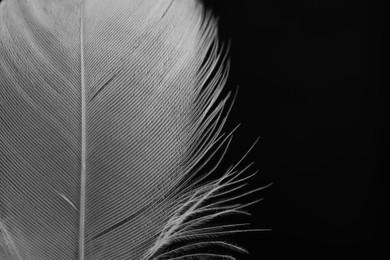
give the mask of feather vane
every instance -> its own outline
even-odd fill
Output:
[[[219,246],[242,251],[240,247],[218,240],[197,240],[172,249],[167,246],[175,242],[228,232],[229,225],[204,228],[203,224],[221,215],[244,212],[241,205],[227,205],[232,199],[210,200],[242,188],[244,179],[233,167],[220,179],[204,183],[209,173],[199,175],[215,152],[225,148],[231,137],[221,135],[229,95],[217,104],[229,70],[225,48],[218,43],[215,19],[196,0],[5,0],[0,5],[0,260],[53,260],[90,259],[97,260],[144,259],[189,259],[198,257],[223,258],[224,254],[197,253],[192,250],[204,246]]]

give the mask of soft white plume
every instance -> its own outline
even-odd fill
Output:
[[[245,213],[240,204],[230,202],[241,196],[228,194],[244,186],[245,178],[233,167],[219,179],[210,182],[205,179],[214,169],[205,172],[204,166],[216,152],[225,150],[231,137],[220,135],[229,107],[225,106],[229,97],[218,99],[227,78],[228,66],[225,47],[218,44],[216,22],[196,0],[6,0],[0,4],[0,258],[4,260],[53,260],[90,259],[94,260],[149,259],[221,258],[230,256],[198,249],[206,246],[243,250],[239,247],[210,236],[232,232],[240,229],[240,225],[208,226],[204,224],[219,216],[232,213]]]

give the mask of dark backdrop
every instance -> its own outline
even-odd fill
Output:
[[[384,182],[386,172],[390,172],[388,165],[388,127],[384,124],[388,119],[388,100],[383,81],[386,75],[384,65],[388,58],[387,51],[388,42],[383,29],[384,5],[379,1],[309,0],[287,1],[278,0],[242,1],[204,0],[220,18],[221,35],[225,39],[231,39],[232,72],[229,87],[240,86],[238,95],[229,123],[232,128],[237,121],[242,124],[236,134],[232,145],[234,151],[244,151],[258,135],[261,139],[247,160],[256,162],[256,166],[260,171],[251,184],[262,185],[272,181],[274,185],[256,196],[264,197],[263,201],[248,208],[253,214],[249,220],[257,227],[271,227],[273,232],[253,233],[240,236],[238,240],[252,253],[246,259],[352,259],[358,256],[373,259],[381,253],[386,253],[383,248],[389,243],[384,211],[388,206],[387,186]]]

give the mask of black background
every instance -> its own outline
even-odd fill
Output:
[[[388,230],[384,211],[388,205],[385,173],[389,171],[387,160],[389,128],[385,124],[388,118],[388,97],[385,93],[384,83],[388,41],[385,37],[383,22],[385,8],[381,1],[305,0],[288,1],[274,0],[242,0],[238,1],[204,0],[207,7],[213,9],[219,20],[220,33],[223,40],[231,40],[231,74],[227,89],[233,90],[240,86],[237,98],[226,127],[228,132],[241,122],[226,158],[233,163],[243,155],[258,136],[260,141],[246,159],[246,163],[253,161],[260,173],[249,182],[251,189],[273,182],[271,187],[256,194],[254,198],[264,197],[263,201],[249,207],[252,216],[247,218],[254,228],[271,228],[272,232],[260,232],[237,235],[233,239],[251,252],[242,259],[352,259],[358,256],[369,259],[379,259],[380,254],[389,254],[384,249],[388,242]]]
[[[288,1],[272,0],[250,1],[237,1],[205,0],[206,5],[214,10],[219,19],[221,37],[232,42],[231,54],[232,70],[228,88],[234,89],[239,84],[239,92],[227,128],[232,128],[240,121],[241,126],[236,133],[231,147],[235,155],[244,153],[257,136],[261,139],[246,161],[255,161],[260,172],[250,183],[251,188],[273,182],[273,186],[255,196],[265,198],[262,202],[248,208],[252,215],[249,219],[256,228],[271,228],[272,232],[252,233],[238,236],[238,242],[251,252],[243,259],[352,259],[357,258],[378,259],[381,254],[389,255],[385,248],[389,241],[384,209],[388,208],[386,174],[389,170],[388,163],[388,126],[384,124],[388,119],[388,100],[383,81],[388,74],[383,67],[388,58],[383,25],[384,5],[379,1],[308,0]]]

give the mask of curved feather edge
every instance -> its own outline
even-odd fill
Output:
[[[244,176],[251,164],[240,171],[236,170],[253,147],[257,141],[253,145],[235,166],[231,166],[223,176],[213,181],[201,183],[217,169],[228,149],[234,130],[226,137],[221,132],[227,119],[235,99],[235,95],[229,107],[225,109],[231,94],[229,93],[219,104],[215,104],[219,98],[226,83],[229,72],[230,64],[228,57],[229,47],[219,43],[215,26],[216,22],[210,11],[206,11],[204,21],[203,33],[210,49],[209,54],[200,73],[203,80],[200,84],[202,90],[199,94],[200,103],[205,106],[202,114],[199,118],[196,134],[197,147],[193,148],[193,155],[188,157],[194,160],[188,164],[187,172],[183,174],[187,176],[186,181],[175,189],[177,201],[173,206],[172,214],[153,245],[142,258],[142,260],[179,259],[198,259],[202,257],[209,259],[235,259],[232,255],[218,253],[200,252],[202,248],[221,247],[241,253],[248,253],[244,248],[229,242],[216,240],[222,235],[253,231],[264,231],[268,229],[251,230],[241,227],[248,224],[237,224],[206,227],[210,221],[223,216],[233,214],[249,214],[242,209],[261,200],[260,199],[243,204],[237,203],[231,205],[231,202],[268,187],[269,185],[248,191],[241,191],[240,195],[236,195],[226,198],[225,196],[237,191],[246,186],[245,181],[257,173]],[[221,148],[225,150],[214,167],[205,174],[201,172]],[[172,249],[171,245],[184,241],[190,242]],[[210,202],[213,198],[214,202]]]
[[[238,224],[214,226],[209,228],[205,227],[207,223],[221,216],[232,214],[250,214],[241,209],[259,200],[242,205],[240,204],[227,205],[227,203],[267,187],[262,187],[248,192],[244,192],[240,195],[226,199],[218,199],[210,204],[210,200],[233,192],[245,186],[243,182],[254,175],[242,176],[249,166],[238,172],[236,170],[246,155],[233,167],[232,167],[220,178],[202,185],[202,180],[206,179],[218,166],[228,149],[234,130],[227,136],[221,135],[221,131],[226,121],[234,101],[230,105],[225,117],[221,117],[230,96],[230,92],[218,105],[214,104],[218,99],[226,82],[229,70],[229,62],[227,58],[229,47],[219,49],[218,37],[214,34],[209,40],[211,48],[209,57],[205,62],[204,72],[206,73],[204,79],[200,99],[207,99],[211,101],[203,103],[208,105],[199,121],[198,128],[198,146],[194,150],[194,155],[189,158],[196,158],[189,168],[187,173],[188,177],[186,181],[176,188],[178,200],[173,207],[174,209],[171,216],[158,236],[153,246],[147,251],[141,260],[180,259],[198,259],[203,256],[212,259],[236,259],[228,254],[191,253],[193,249],[201,249],[205,247],[216,246],[227,248],[242,253],[248,253],[245,249],[232,243],[211,239],[228,233],[252,231],[248,229],[236,229],[243,225]],[[206,174],[198,176],[202,169],[222,147],[225,147],[223,154],[213,169]],[[211,29],[214,22],[210,12],[207,12],[205,24],[210,23],[205,27],[204,36]],[[173,249],[168,248],[174,243],[183,240],[192,242]],[[207,78],[216,73],[211,80]],[[200,242],[199,237],[206,241]],[[199,179],[193,180],[196,176]]]
[[[222,235],[255,231],[269,231],[269,229],[250,229],[241,227],[249,225],[249,223],[213,226],[207,227],[208,223],[217,218],[232,214],[242,214],[251,215],[242,209],[261,200],[259,199],[243,204],[238,203],[232,204],[232,202],[269,187],[272,183],[250,191],[240,190],[246,186],[246,181],[255,175],[257,171],[249,175],[245,174],[252,165],[251,163],[238,172],[244,159],[256,144],[257,139],[244,156],[221,177],[212,181],[201,183],[216,171],[227,152],[234,133],[238,126],[226,136],[221,132],[234,103],[237,91],[228,109],[225,109],[231,95],[230,91],[218,105],[213,104],[219,97],[226,82],[229,69],[229,61],[227,57],[229,47],[222,46],[218,51],[219,45],[218,38],[214,36],[209,60],[204,64],[213,64],[213,69],[217,71],[209,86],[203,87],[203,91],[200,95],[209,95],[210,102],[199,124],[199,146],[194,151],[197,155],[190,158],[197,158],[188,171],[186,181],[177,187],[177,201],[171,216],[158,236],[153,246],[147,251],[141,260],[180,259],[199,259],[203,257],[210,259],[237,259],[229,254],[215,254],[207,252],[200,253],[192,251],[212,247],[221,247],[241,253],[250,253],[242,247],[229,242],[217,240]],[[214,167],[205,174],[201,173],[203,169],[216,155],[219,150],[223,150],[222,154]],[[174,243],[184,241],[191,241],[178,247],[170,248]],[[238,191],[239,194],[226,198],[225,196]],[[224,110],[228,110],[224,116]],[[216,201],[210,203],[212,199]],[[204,241],[199,241],[200,237]],[[214,110],[210,109],[215,106]]]

